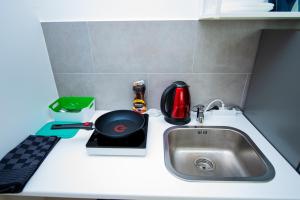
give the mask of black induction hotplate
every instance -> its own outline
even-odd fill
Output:
[[[139,156],[143,156],[146,154],[147,136],[147,135],[149,116],[148,114],[144,114],[145,120],[144,126],[140,129],[132,134],[130,135],[134,135],[134,137],[118,138],[109,138],[96,131],[94,131],[87,143],[86,145],[87,151],[89,155],[120,155]]]

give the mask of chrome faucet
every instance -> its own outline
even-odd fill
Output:
[[[193,106],[192,111],[196,112],[197,113],[196,120],[201,124],[203,124],[204,120],[204,110],[205,106],[200,104],[199,105]]]
[[[200,104],[193,106],[192,111],[197,112],[197,116],[196,120],[200,122],[200,124],[203,124],[204,120],[204,113],[205,113],[215,108],[211,106],[213,106],[217,103],[218,103],[222,106],[217,106],[218,111],[219,109],[223,110],[225,109],[225,105],[223,101],[220,99],[216,99],[212,101],[205,107],[204,105]]]

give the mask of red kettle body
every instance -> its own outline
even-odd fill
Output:
[[[165,90],[162,95],[161,99],[161,103],[160,105],[162,113],[165,117],[166,121],[172,124],[178,125],[182,125],[186,124],[190,122],[190,95],[188,87],[189,87],[185,82],[181,81],[176,81],[168,87]]]

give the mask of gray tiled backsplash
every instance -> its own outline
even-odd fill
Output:
[[[147,78],[145,74],[96,74],[94,78],[96,87],[95,88],[94,93],[97,100],[97,108],[104,109],[131,109],[132,105],[131,101],[133,100],[134,94],[132,88],[132,84],[134,81],[144,79],[147,85]]]
[[[193,56],[194,51],[197,26],[197,22],[193,21],[176,21],[164,22],[160,21],[148,22],[139,22],[134,21],[130,22],[88,22],[89,31],[91,39],[91,48],[93,53],[93,57],[95,65],[95,72],[102,73],[127,72],[128,73],[169,73],[167,72],[181,73],[192,72]]]
[[[84,22],[77,22],[59,23],[54,22],[50,23],[42,23],[43,30],[50,60],[52,67],[54,73],[80,73],[92,72],[92,55],[91,55],[89,39],[87,28],[87,24]]]
[[[229,23],[226,21],[216,21],[215,23],[205,22],[199,24],[199,31],[195,59],[194,71],[201,73],[251,73],[260,36],[259,22],[250,22]]]
[[[193,73],[195,74],[150,74],[148,77],[149,85],[148,92],[149,90],[148,102],[150,106],[158,108],[160,104],[160,97],[164,89],[174,81],[179,80],[183,80],[190,86],[191,100],[192,105],[200,104],[205,104],[210,103],[207,101],[213,100],[217,98],[221,98],[228,104],[240,105],[241,100],[245,82],[246,78],[246,74],[199,74]]]
[[[148,85],[147,78],[147,74],[90,74],[92,73],[86,74],[61,73],[55,75],[55,79],[57,86],[59,95],[62,96],[95,96],[97,104],[97,109],[125,109],[131,108],[132,103],[131,102],[134,94],[132,88],[132,82],[142,79],[146,81],[146,85]]]
[[[94,81],[94,75],[92,74],[87,74],[81,73],[83,74],[69,73],[56,73],[54,77],[57,87],[59,96],[94,96],[94,93],[96,85]]]
[[[175,80],[182,80],[187,82],[190,86],[192,105],[200,103],[205,104],[215,98],[221,98],[227,103],[242,106],[247,92],[247,82],[250,78],[261,31],[264,28],[300,28],[300,21],[136,21],[126,22],[52,22],[42,23],[45,38],[58,90],[60,96],[75,95],[87,95],[96,97],[96,109],[130,109],[133,96],[132,81],[143,79],[146,81],[147,91],[146,95],[149,108],[158,108],[162,91]]]

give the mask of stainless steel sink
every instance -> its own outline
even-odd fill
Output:
[[[229,127],[211,127],[179,126],[175,126],[166,130],[164,134],[164,147],[165,163],[168,170],[176,176],[183,179],[192,181],[199,180],[233,181],[266,181],[270,180],[275,176],[275,172],[273,166],[249,137],[243,132],[237,129]]]

